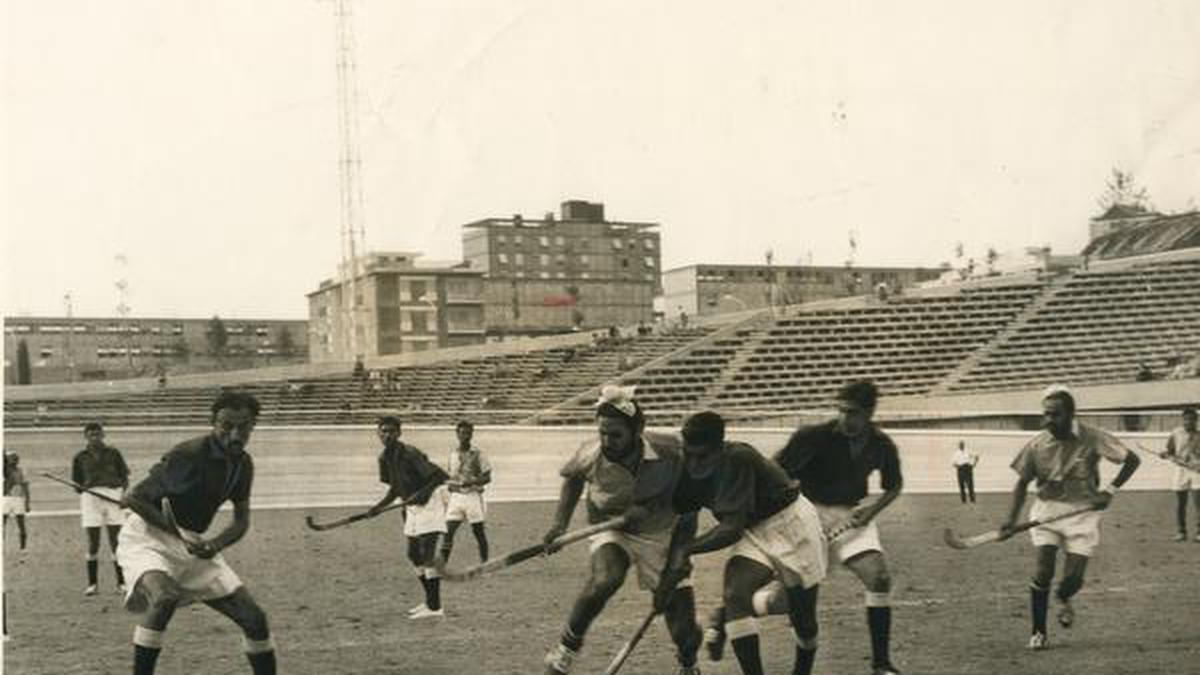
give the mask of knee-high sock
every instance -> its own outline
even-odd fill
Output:
[[[433,610],[437,610],[441,609],[440,587],[440,576],[435,568],[426,568],[425,572],[426,588],[426,606]]]
[[[793,675],[811,675],[815,660],[816,648],[809,648],[797,644],[795,652],[795,659],[793,671]]]
[[[97,556],[93,554],[89,554],[86,563],[87,576],[88,580],[88,585],[97,585],[98,581],[98,561]]]
[[[1186,534],[1187,530],[1186,517],[1188,494],[1186,491],[1177,491],[1177,507],[1176,511],[1177,523],[1177,528],[1180,533]]]
[[[117,584],[123,586],[125,582],[123,572],[121,566],[117,562],[113,562]]]
[[[276,675],[276,659],[273,641],[269,636],[262,640],[253,640],[246,636],[243,636],[244,651],[255,675]]]
[[[741,668],[743,675],[765,675],[761,659],[757,622],[751,617],[745,617],[727,622],[725,628],[736,657]]]
[[[153,675],[163,642],[163,632],[139,626],[135,628],[133,639],[134,649],[134,664],[133,671],[134,675]]]
[[[1049,595],[1049,588],[1041,586],[1034,582],[1030,584],[1031,602],[1032,632],[1046,633],[1046,623]]]
[[[484,523],[473,523],[472,530],[478,545],[479,557],[481,561],[487,561],[489,558],[489,546],[486,534]]]
[[[890,643],[891,611],[889,594],[885,592],[866,592],[865,597],[867,620],[871,640],[872,658],[873,665],[880,666],[890,663]]]

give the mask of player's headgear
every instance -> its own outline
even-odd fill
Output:
[[[256,419],[259,414],[261,407],[256,397],[251,394],[245,392],[225,390],[220,392],[210,407],[211,415],[214,422],[219,411],[223,409],[240,410],[246,410],[250,412],[252,417]]]
[[[1071,391],[1067,386],[1060,384],[1052,384],[1045,389],[1043,393],[1043,400],[1048,399],[1055,399],[1061,401],[1069,415],[1074,415],[1076,408],[1075,400]]]
[[[461,420],[456,423],[456,430],[464,428],[472,429],[475,427],[471,421],[464,419]]]
[[[103,426],[100,422],[96,421],[92,421],[85,424],[83,431],[85,434],[92,431],[103,431]]]
[[[598,416],[608,417],[620,419],[628,423],[636,431],[641,429],[644,425],[644,414],[640,407],[634,399],[636,386],[622,387],[610,384],[603,387],[596,405]]]
[[[837,394],[837,400],[853,403],[866,410],[871,411],[875,409],[879,395],[877,386],[871,380],[859,380],[846,383],[840,388]]]
[[[723,443],[725,431],[725,420],[717,413],[709,410],[694,414],[685,420],[681,432],[684,439],[688,444],[707,446]]]
[[[402,423],[399,417],[392,415],[378,417],[376,424],[377,428],[387,426],[393,426],[398,430],[402,428]]]

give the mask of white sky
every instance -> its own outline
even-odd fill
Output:
[[[858,231],[860,264],[935,264],[952,258],[954,242],[964,241],[969,255],[1036,244],[1074,253],[1085,243],[1087,222],[1112,166],[1131,170],[1162,211],[1189,210],[1200,200],[1200,6],[1195,0],[1057,1],[758,2],[523,0],[356,0],[362,153],[368,248],[422,250],[433,259],[460,257],[460,224],[491,216],[539,216],[570,197],[604,201],[610,218],[662,222],[664,268],[699,262],[760,262],[769,247],[779,263],[839,264],[847,258],[849,230]],[[127,277],[134,316],[306,317],[305,293],[333,274],[339,255],[334,11],[328,0],[63,0],[3,3],[2,191],[4,314],[62,314],[64,293],[72,292],[77,316],[113,315],[117,278]]]

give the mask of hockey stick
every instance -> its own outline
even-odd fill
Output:
[[[324,523],[319,523],[311,516],[306,516],[305,521],[306,525],[311,529],[315,531],[324,531],[348,525],[360,521],[372,518],[385,512],[404,507],[406,503],[398,502],[389,505],[381,509],[376,513],[372,513],[369,511],[360,513],[344,518]]]
[[[1014,525],[1006,535],[999,529],[991,530],[977,535],[961,538],[949,528],[944,529],[944,541],[949,547],[959,550],[970,549],[988,543],[999,541],[1003,538],[1007,538],[1014,534],[1045,524],[1078,515],[1095,510],[1094,506],[1088,506],[1041,519],[1034,519]]]
[[[636,646],[641,640],[657,615],[657,610],[652,609],[650,613],[645,617],[629,640],[624,644],[605,670],[603,675],[615,675],[627,660]]]
[[[120,500],[81,485],[70,480],[61,478],[48,472],[40,472],[41,476],[72,488],[79,492],[86,493],[107,502],[126,508],[126,505]]]
[[[602,522],[565,533],[548,544],[540,543],[517,550],[506,555],[462,570],[450,570],[445,567],[445,561],[439,558],[436,566],[442,578],[451,582],[462,582],[471,580],[492,572],[509,567],[544,554],[548,548],[558,548],[602,532],[623,526],[626,522],[626,516],[620,516]]]
[[[1136,443],[1139,449],[1149,454],[1153,455],[1177,465],[1185,469],[1196,472],[1200,472],[1200,465],[1187,462],[1174,455],[1170,455],[1165,452],[1156,452],[1146,447],[1140,443]]]

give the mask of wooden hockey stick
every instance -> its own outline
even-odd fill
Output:
[[[86,493],[107,502],[126,508],[126,505],[120,500],[81,485],[73,481],[56,476],[48,472],[40,472],[41,476],[72,488],[80,492]]]
[[[314,531],[324,531],[341,527],[357,522],[375,517],[385,512],[404,507],[406,503],[398,502],[389,505],[381,509],[376,513],[364,512],[340,519],[323,523],[319,523],[311,516],[306,516],[305,521],[307,526]]]
[[[653,609],[642,621],[635,632],[621,648],[605,670],[603,675],[615,675],[628,659],[634,649],[643,637],[659,612]]]
[[[1182,459],[1175,455],[1170,455],[1165,452],[1157,452],[1150,449],[1138,442],[1136,444],[1142,451],[1153,455],[1177,465],[1188,470],[1196,472],[1200,472],[1200,465],[1190,463]]]
[[[961,538],[949,528],[944,529],[944,541],[949,547],[960,550],[968,549],[1007,538],[1014,534],[1048,523],[1060,520],[1095,510],[1091,505],[1042,519],[1034,519],[1014,525],[1006,535],[999,529],[992,530],[965,538]]]
[[[451,582],[461,582],[468,581],[542,555],[550,548],[558,548],[602,532],[624,526],[627,520],[625,516],[619,516],[599,523],[565,533],[548,544],[540,543],[523,548],[508,554],[462,570],[450,570],[445,567],[445,561],[439,557],[436,566],[442,578]]]

